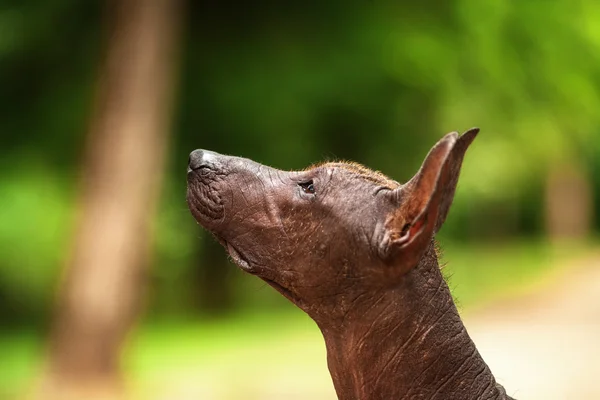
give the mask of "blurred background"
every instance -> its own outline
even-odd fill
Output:
[[[467,154],[455,203],[439,239],[444,249],[445,275],[473,336],[498,379],[514,397],[535,399],[600,399],[594,379],[600,371],[600,256],[596,241],[600,220],[600,3],[594,0],[487,0],[237,2],[166,0],[0,0],[0,399],[26,398],[243,399],[335,399],[326,365],[324,344],[315,324],[268,286],[234,267],[218,244],[194,222],[185,204],[185,171],[189,152],[197,147],[245,157],[283,169],[298,169],[320,160],[354,159],[403,182],[412,176],[431,146],[447,132],[479,126],[482,133]]]

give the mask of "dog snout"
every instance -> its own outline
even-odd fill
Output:
[[[204,168],[212,168],[215,166],[216,158],[217,154],[213,152],[206,150],[198,149],[191,152],[189,156],[188,163],[188,172]]]

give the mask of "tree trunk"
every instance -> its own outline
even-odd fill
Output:
[[[78,223],[72,251],[61,293],[57,315],[50,343],[48,364],[41,390],[41,398],[66,399],[113,398],[121,393],[121,380],[119,362],[121,346],[139,311],[148,261],[151,227],[164,165],[173,99],[177,35],[179,23],[180,8],[177,0],[122,0],[109,3],[107,53],[101,70],[95,113],[91,121],[84,161]]]
[[[584,239],[589,235],[593,218],[593,209],[592,190],[589,177],[582,166],[574,162],[569,163],[558,163],[549,169],[546,190],[546,207],[545,211],[546,227],[550,238],[554,241],[568,239]]]

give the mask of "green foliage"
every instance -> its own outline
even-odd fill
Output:
[[[167,312],[191,310],[190,301],[197,289],[194,270],[200,266],[204,235],[189,216],[184,200],[187,153],[198,147],[252,158],[283,169],[300,168],[322,159],[345,158],[362,162],[403,182],[411,176],[432,144],[444,133],[480,125],[483,131],[467,156],[457,198],[443,233],[460,241],[511,235],[542,234],[543,187],[549,165],[574,162],[593,173],[600,169],[600,58],[600,3],[592,0],[539,0],[518,2],[469,0],[405,2],[380,0],[266,4],[250,3],[235,7],[217,2],[189,2],[169,168],[156,230],[151,286],[152,304]],[[102,1],[40,0],[25,2],[5,0],[0,3],[0,204],[0,297],[8,300],[0,313],[28,320],[47,313],[67,250],[74,214],[74,189],[80,170],[81,152],[91,108],[103,39]],[[270,305],[273,298],[254,287],[239,297]],[[592,174],[594,188],[600,189],[599,174]],[[232,271],[232,280],[239,281],[240,274]]]
[[[477,119],[487,132],[476,162],[484,171],[477,169],[466,170],[462,181],[467,190],[500,198],[507,188],[523,187],[540,178],[548,164],[580,158],[590,143],[598,141],[600,117],[596,111],[600,105],[600,75],[596,67],[600,61],[597,26],[589,22],[600,16],[600,8],[596,2],[584,1],[574,3],[565,1],[508,3],[503,1],[481,2],[474,0],[458,1],[457,14],[462,31],[458,37],[457,47],[463,54],[447,64],[441,123],[454,125]],[[487,179],[479,179],[483,171]]]
[[[35,165],[35,160],[31,160],[32,164],[5,174],[0,181],[0,253],[0,295],[3,300],[0,306],[0,316],[4,321],[16,320],[20,322],[30,320],[32,314],[40,317],[49,312],[53,302],[53,294],[59,275],[59,267],[67,253],[67,241],[69,237],[72,214],[69,184],[61,177],[39,165]]]

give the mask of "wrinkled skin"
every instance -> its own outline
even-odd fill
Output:
[[[386,266],[379,256],[379,249],[385,217],[395,209],[390,192],[398,183],[353,165],[334,163],[319,165],[300,172],[284,172],[245,159],[204,152],[193,154],[192,158],[201,156],[200,165],[188,172],[188,203],[195,218],[216,236],[226,248],[233,259],[243,270],[261,277],[314,318],[325,315],[329,318],[339,317],[348,302],[380,283]],[[314,194],[305,188],[311,181],[314,188]],[[348,194],[340,197],[340,190]]]
[[[263,279],[313,318],[323,333],[327,348],[329,367],[339,400],[410,399],[452,400],[479,399],[510,399],[495,379],[466,332],[440,271],[433,238],[444,222],[453,199],[464,155],[479,130],[473,129],[461,136],[455,133],[448,134],[433,147],[417,174],[403,185],[357,164],[347,163],[329,163],[313,166],[304,171],[288,172],[277,170],[246,159],[200,150],[193,151],[189,159],[187,203],[196,220],[214,234],[240,268]]]

